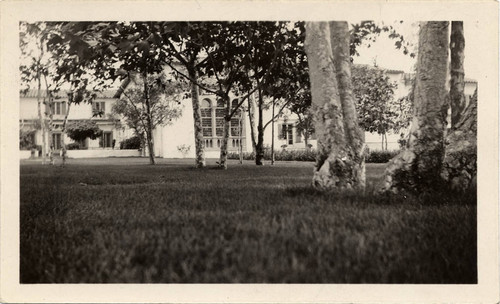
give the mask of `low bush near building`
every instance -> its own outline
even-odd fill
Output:
[[[136,136],[133,136],[133,137],[126,139],[120,142],[120,149],[135,149],[139,150],[141,147],[141,141],[140,137]]]
[[[279,151],[275,151],[275,161],[315,161],[315,157],[316,153],[314,149],[306,150],[286,150],[284,149]],[[390,151],[371,151],[366,158],[366,163],[386,163],[392,158],[400,152],[398,150]],[[243,160],[255,160],[255,156],[253,152],[250,153],[247,152],[243,153]],[[227,155],[229,159],[239,159],[239,154],[236,152],[231,152]],[[264,160],[271,160],[271,152],[267,149],[264,154]]]
[[[81,149],[80,144],[75,142],[76,143],[71,143],[66,146],[67,150],[77,150]]]
[[[386,163],[400,152],[399,150],[390,150],[384,151],[380,150],[376,150],[374,151],[370,151],[369,155],[366,157],[365,161],[368,163]]]

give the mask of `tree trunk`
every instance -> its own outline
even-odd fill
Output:
[[[196,168],[202,168],[206,166],[205,156],[204,151],[204,145],[203,136],[200,103],[199,99],[198,86],[191,80],[191,94],[193,114],[194,124],[195,150],[195,164]],[[197,79],[197,74],[195,68],[188,69],[189,77],[192,79]]]
[[[337,190],[356,189],[364,189],[365,184],[364,163],[364,134],[358,126],[350,76],[349,35],[347,22],[307,22],[305,48],[308,58],[312,99],[312,114],[315,122],[318,144],[318,151],[313,179],[313,186],[319,189]]]
[[[39,73],[37,73],[38,88],[37,95],[38,112],[38,116],[41,128],[42,138],[42,164],[46,164],[47,149],[47,145],[46,134],[44,116],[42,116],[42,110],[41,103],[42,105],[41,90],[41,81],[40,77],[41,77]]]
[[[225,169],[227,169],[227,165],[228,143],[229,137],[230,127],[229,129],[230,124],[230,120],[231,104],[230,99],[228,95],[223,96],[226,106],[226,112],[224,120],[223,132],[223,136],[221,144],[220,153],[219,167]]]
[[[255,110],[255,102],[252,96],[249,96],[248,101],[247,99],[248,105],[248,112],[250,128],[250,133],[251,137],[252,147],[254,155],[256,154],[256,148],[255,129],[255,116],[254,118]]]
[[[259,97],[258,106],[258,124],[257,129],[258,135],[256,147],[256,152],[255,159],[256,165],[263,165],[264,151],[263,144],[264,138],[263,117],[263,99],[261,90],[259,87],[258,92]]]
[[[440,174],[442,169],[444,153],[444,137],[446,126],[447,111],[446,94],[447,59],[448,53],[448,22],[442,21],[438,22],[423,22],[420,28],[417,67],[414,96],[414,111],[408,146],[409,147],[390,161],[385,173],[386,177],[384,189],[396,192],[403,190],[417,193],[439,187],[441,180]]]
[[[151,165],[155,165],[154,141],[153,136],[153,129],[151,115],[151,107],[149,94],[149,90],[147,80],[147,74],[143,74],[144,84],[144,94],[146,106],[147,122],[146,138],[148,146],[149,152],[149,157],[150,163]]]
[[[466,191],[476,188],[477,180],[476,181],[477,173],[477,88],[467,107],[463,112],[458,123],[455,124],[455,128],[447,136],[444,162],[442,176],[452,189],[458,191]]]
[[[272,134],[271,151],[271,165],[274,165],[275,159],[274,151],[275,133],[275,125],[274,121],[275,113],[275,102],[273,98],[272,109]]]
[[[463,28],[463,21],[453,21],[451,25],[450,48],[451,53],[450,76],[450,90],[451,112],[451,125],[452,129],[455,129],[456,125],[459,121],[465,106],[465,100],[464,89],[465,85],[464,80],[464,68],[463,64],[464,60],[464,52],[465,42]]]
[[[71,103],[72,102],[68,101],[68,104],[64,120],[63,119],[61,138],[61,145],[62,153],[61,152],[62,159],[62,165],[64,168],[66,161],[66,156],[67,152],[64,138],[65,138],[66,129],[67,121],[69,114]]]

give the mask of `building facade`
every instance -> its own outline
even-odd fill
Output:
[[[98,95],[93,104],[72,104],[68,116],[68,123],[80,120],[94,120],[102,132],[100,137],[94,140],[88,139],[78,144],[85,152],[78,152],[81,157],[126,156],[140,155],[136,150],[128,154],[124,151],[119,151],[121,141],[134,136],[134,132],[126,127],[121,118],[111,116],[111,109],[120,94],[115,91],[107,91]],[[156,128],[153,133],[156,157],[173,158],[195,157],[194,132],[194,124],[191,100],[185,98],[182,102],[182,115],[165,126]],[[307,141],[307,146],[304,136],[297,126],[299,120],[296,115],[286,110],[272,123],[272,108],[267,108],[263,113],[263,123],[266,127],[264,133],[264,147],[269,150],[274,135],[274,150],[304,150],[308,147],[316,148],[316,140],[313,134]],[[205,152],[207,158],[219,158],[224,125],[225,105],[212,94],[208,94],[200,90],[200,101]],[[229,152],[252,152],[252,130],[248,114],[248,103],[246,102],[230,121],[230,133],[228,145]],[[20,96],[20,120],[21,130],[25,132],[32,131],[32,140],[35,145],[42,145],[42,136],[38,126],[38,119],[36,90],[31,90]],[[61,94],[56,100],[53,110],[53,124],[52,141],[57,152],[60,148],[60,137],[65,136],[65,144],[74,142],[60,131],[65,116],[68,110],[67,97]],[[410,90],[413,75],[398,70],[386,70],[386,75],[398,85],[394,93],[394,99],[406,96]],[[380,134],[365,132],[365,142],[370,150],[382,150],[382,139]],[[388,134],[387,135],[387,150],[394,150],[399,149],[398,141],[400,134]],[[465,85],[467,103],[477,87],[477,82],[466,78]],[[234,108],[239,102],[238,97],[233,96],[230,101]],[[68,151],[68,157],[78,157],[76,152]],[[256,128],[258,121],[254,121],[255,138],[257,137]],[[95,112],[102,112],[102,116],[96,116]],[[49,109],[45,105],[43,110],[48,113]]]

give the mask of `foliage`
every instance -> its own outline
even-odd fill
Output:
[[[183,157],[186,157],[189,152],[190,152],[191,147],[190,145],[186,145],[185,144],[177,146],[177,150],[181,153],[182,153]]]
[[[101,135],[101,131],[95,121],[89,120],[82,120],[69,123],[66,131],[68,136],[75,141],[80,141],[84,140],[88,138],[93,139],[97,139]]]
[[[372,68],[365,66],[353,66],[352,71],[353,93],[357,101],[356,105],[358,113],[360,125],[368,132],[372,133],[385,134],[390,131],[399,132],[401,128],[406,127],[411,119],[409,102],[405,99],[398,99],[396,102],[393,97],[395,88],[397,90],[397,84],[391,83],[389,78],[382,69]]]
[[[365,160],[366,163],[386,163],[388,162],[401,151],[397,150],[390,151],[392,150],[372,150],[374,151],[370,151]]]
[[[408,55],[413,58],[417,55],[410,50],[414,45],[410,42],[405,40],[403,35],[399,34],[396,27],[392,25],[386,25],[383,23],[379,23],[372,21],[362,21],[359,23],[351,24],[350,37],[350,53],[351,57],[358,56],[357,47],[367,42],[367,46],[370,47],[372,43],[375,43],[378,36],[382,33],[387,33],[389,38],[395,40],[395,48],[403,50],[403,54]],[[399,21],[399,23],[403,23],[403,21]]]
[[[20,129],[19,140],[19,148],[22,150],[29,150],[35,148],[35,144],[32,139],[36,131],[37,130],[24,130]]]
[[[133,136],[133,137],[126,139],[120,142],[120,149],[141,149],[142,145],[142,141],[141,137],[137,136]]]
[[[67,150],[80,150],[81,148],[79,143],[78,142],[74,142],[74,143],[67,144],[66,147]]]
[[[304,150],[289,150],[283,149],[275,151],[274,155],[275,157],[275,161],[303,161],[310,162],[315,161],[316,151],[312,149]],[[370,151],[365,160],[366,163],[386,163],[392,158],[399,153],[399,150],[389,151],[373,150],[375,151]],[[255,153],[243,152],[243,160],[255,160]],[[264,160],[271,161],[271,153],[269,149],[264,150]],[[228,155],[228,159],[239,159],[239,154],[235,152],[229,152]]]
[[[130,84],[128,89],[125,90],[120,99],[115,102],[112,108],[113,115],[120,115],[124,117],[126,125],[135,131],[136,135],[143,137],[148,127],[148,121],[150,121],[152,130],[159,126],[163,126],[171,124],[172,120],[176,119],[181,116],[182,112],[179,105],[182,91],[182,89],[177,83],[173,83],[164,76],[152,75],[148,77],[149,95],[149,106],[144,99],[144,93],[141,80],[137,80],[134,84]]]
[[[256,167],[246,163],[239,166],[235,160],[230,169],[224,172],[209,169],[193,172],[191,161],[159,159],[160,167],[142,166],[146,161],[140,158],[75,160],[63,172],[57,167],[40,170],[39,165],[20,163],[20,284],[37,283],[358,283],[477,284],[477,213],[475,193],[453,197],[448,194],[430,196],[426,200],[378,195],[371,192],[340,195],[313,191],[310,186],[312,163],[277,164],[273,166]],[[383,175],[384,166],[367,164],[367,184],[376,185]],[[57,184],[61,187],[47,186]]]

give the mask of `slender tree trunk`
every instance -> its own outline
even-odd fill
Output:
[[[313,186],[320,189],[340,190],[353,189],[364,189],[365,184],[364,163],[364,134],[358,125],[350,77],[349,35],[347,22],[307,22],[305,47],[308,58],[311,83],[312,103],[312,112],[315,123],[318,140],[318,151],[313,179]]]
[[[256,150],[255,123],[255,102],[253,96],[249,96],[248,101],[247,99],[248,105],[248,112],[250,128],[250,133],[251,137],[252,147],[254,155],[256,154]]]
[[[62,154],[61,152],[62,160],[62,165],[64,168],[66,161],[67,155],[67,151],[65,143],[65,137],[67,122],[69,114],[71,103],[72,102],[68,101],[68,105],[66,111],[62,126],[61,140],[61,144]]]
[[[464,60],[464,52],[465,42],[463,28],[463,21],[452,21],[451,26],[450,47],[451,53],[450,76],[451,76],[450,83],[451,118],[451,126],[453,130],[455,128],[465,107],[465,100],[464,89],[465,85],[464,78],[464,68],[463,64]]]
[[[238,118],[239,118],[238,121],[239,125],[238,126],[239,130],[238,135],[239,133],[239,146],[238,144],[239,158],[240,164],[244,163],[243,162],[243,154],[242,135],[242,120],[243,114],[241,110],[240,110]]]
[[[47,148],[46,132],[44,115],[42,115],[42,108],[41,103],[42,105],[41,90],[41,77],[39,71],[37,74],[38,89],[37,93],[38,115],[39,121],[41,126],[42,140],[42,164],[46,164]]]
[[[258,124],[257,129],[258,135],[256,149],[256,153],[255,157],[256,165],[263,165],[264,152],[263,145],[264,138],[263,117],[263,98],[262,93],[260,88],[259,87],[258,93],[259,97],[258,106]]]
[[[44,76],[44,80],[46,88],[46,94],[48,101],[48,113],[49,117],[48,130],[48,139],[50,150],[50,156],[49,154],[50,164],[52,165],[54,164],[54,160],[53,155],[55,148],[55,144],[53,141],[53,130],[54,122],[53,124],[54,104],[54,99],[52,94],[49,88],[49,86],[45,74]]]
[[[274,165],[275,159],[274,147],[275,139],[275,125],[274,121],[275,113],[275,102],[273,98],[272,109],[272,133],[271,152],[271,165]]]
[[[449,23],[445,21],[435,21],[433,22],[423,22],[420,29],[417,67],[414,96],[414,112],[409,141],[408,148],[391,160],[385,172],[386,177],[384,189],[396,192],[400,190],[406,190],[418,193],[439,187],[441,180],[440,174],[442,169],[444,153],[444,138],[448,106],[446,102],[446,87],[448,44],[448,29]]]
[[[229,129],[230,124],[230,120],[231,104],[230,99],[228,95],[223,96],[226,106],[226,113],[224,118],[223,135],[220,151],[220,155],[219,166],[220,168],[227,169],[227,165],[228,143],[229,137],[230,127]]]
[[[198,86],[191,80],[191,96],[193,113],[194,125],[195,149],[195,164],[196,168],[202,168],[206,166],[206,163],[204,151],[204,146],[202,126],[201,111],[200,106]],[[192,79],[197,79],[197,74],[195,68],[188,69],[189,77]]]
[[[151,165],[155,165],[154,141],[153,136],[153,129],[151,115],[151,107],[149,94],[149,90],[147,80],[147,74],[143,74],[144,84],[144,94],[146,106],[147,122],[146,138],[148,146],[149,152],[149,157],[150,163]]]

